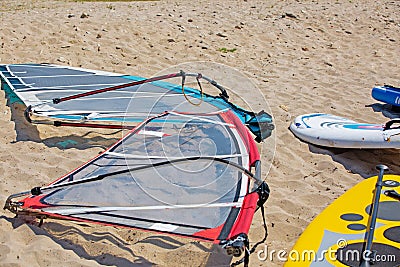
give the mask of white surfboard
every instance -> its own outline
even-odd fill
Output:
[[[385,124],[373,124],[359,123],[349,119],[329,114],[317,113],[300,115],[290,124],[290,129],[296,137],[306,142],[317,145],[329,147],[346,148],[400,148],[400,119],[394,119],[389,121]]]

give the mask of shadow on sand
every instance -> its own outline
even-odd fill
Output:
[[[343,165],[348,172],[359,174],[361,177],[366,178],[377,175],[376,166],[378,164],[383,164],[387,165],[390,169],[389,173],[400,174],[400,165],[399,167],[400,154],[398,149],[354,149],[334,148],[330,148],[313,145],[309,144],[309,151],[314,153],[319,154],[329,155],[333,161],[337,162]]]
[[[383,115],[384,116],[390,119],[400,118],[400,107],[396,107],[389,104],[385,104],[375,103],[374,104],[368,105],[365,106],[367,107],[371,107],[374,112],[381,112]],[[383,121],[382,123],[384,123]]]
[[[98,231],[90,234],[84,232],[77,228],[70,225],[64,225],[57,222],[47,222],[41,227],[37,227],[37,222],[33,217],[21,218],[9,218],[4,216],[0,216],[0,220],[4,220],[10,223],[14,229],[19,227],[24,224],[28,226],[36,235],[40,235],[48,237],[64,249],[73,251],[77,255],[82,258],[95,261],[101,265],[116,266],[154,266],[155,264],[144,258],[135,254],[129,247],[130,243],[111,233],[106,231],[102,232]],[[135,259],[133,262],[122,256],[113,255],[109,253],[105,253],[95,256],[89,254],[83,245],[79,244],[68,239],[68,235],[80,235],[87,243],[93,243],[110,244],[130,254]],[[203,246],[200,242],[194,241],[193,244],[203,251],[209,253],[205,266],[229,266],[231,261],[232,257],[227,255],[219,245],[214,245],[210,248]],[[169,236],[153,235],[136,242],[142,244],[151,244],[166,250],[174,250],[184,245],[184,243],[180,242]],[[45,230],[48,229],[56,234],[52,234]]]
[[[153,266],[155,264],[140,256],[135,255],[133,251],[128,247],[128,243],[113,234],[106,232],[99,232],[91,234],[84,233],[79,229],[75,227],[67,226],[54,222],[46,223],[45,227],[58,233],[61,237],[57,237],[49,233],[44,229],[31,224],[27,224],[24,220],[17,218],[8,218],[1,215],[0,219],[5,220],[12,224],[13,228],[17,228],[23,224],[27,225],[36,235],[40,235],[48,237],[58,244],[64,249],[73,251],[77,255],[82,258],[95,261],[102,265],[115,266]],[[67,236],[71,234],[79,235],[86,241],[92,243],[97,242],[108,243],[125,251],[131,255],[135,260],[132,262],[123,257],[122,257],[108,253],[102,253],[96,256],[90,255],[82,245],[73,242],[67,238],[63,239],[64,236]]]
[[[192,244],[197,247],[201,250],[210,254],[206,261],[205,266],[229,266],[232,260],[232,256],[228,256],[223,248],[219,245],[213,244],[211,248],[208,248],[200,242],[195,241]],[[176,249],[185,244],[176,240],[171,237],[165,236],[150,236],[138,242],[139,243],[148,243],[160,247],[164,249]]]
[[[15,123],[16,138],[16,142],[23,141],[31,141],[44,144],[49,147],[57,147],[61,149],[75,148],[82,150],[89,148],[98,147],[105,149],[109,147],[121,138],[122,134],[121,130],[113,131],[102,129],[79,128],[69,127],[41,126],[43,128],[42,135],[52,136],[47,138],[42,138],[41,133],[38,129],[39,125],[32,124],[27,121],[24,116],[25,105],[17,102],[11,104],[7,104],[11,110],[11,120]]]

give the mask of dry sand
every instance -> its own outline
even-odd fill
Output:
[[[265,177],[273,191],[266,205],[269,234],[266,244],[271,250],[290,249],[307,225],[331,202],[362,179],[376,174],[375,165],[379,163],[387,164],[393,173],[400,173],[399,150],[368,150],[322,149],[300,142],[287,129],[294,116],[312,112],[325,112],[347,117],[363,122],[382,123],[387,120],[379,110],[380,106],[370,97],[372,86],[385,84],[400,85],[400,2],[377,0],[251,1],[184,1],[88,3],[57,1],[1,0],[0,63],[38,63],[45,62],[149,77],[170,66],[193,61],[215,62],[237,69],[255,84],[267,100],[276,125],[275,136],[266,141],[277,145],[273,162],[271,150],[263,153]],[[189,240],[131,230],[47,220],[41,228],[15,218],[9,211],[0,211],[0,266],[132,266],[136,265],[185,266],[226,265],[226,259],[211,249],[210,245]],[[2,90],[0,96],[0,159],[0,198],[3,202],[8,195],[50,182],[86,161],[114,142],[121,134],[99,130],[65,129],[28,125],[22,118],[22,105],[8,103]],[[256,213],[249,238],[255,242],[263,238],[262,218]],[[282,261],[260,262],[254,254],[251,258],[251,266],[283,266]],[[252,99],[252,92],[242,88],[240,94],[247,99]],[[61,148],[64,140],[75,140],[65,148]],[[223,53],[219,48],[236,49],[232,52]],[[89,17],[81,18],[81,13],[86,13]],[[267,107],[254,106],[256,110]]]

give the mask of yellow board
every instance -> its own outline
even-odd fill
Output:
[[[292,250],[287,253],[287,261],[284,267],[301,266],[359,266],[360,261],[363,257],[363,248],[366,230],[369,218],[369,212],[373,198],[377,177],[372,177],[361,182],[349,190],[337,199],[312,221],[298,240]],[[385,195],[384,192],[388,190],[394,190],[400,194],[400,176],[394,175],[385,175],[383,178],[383,185],[380,199],[373,244],[372,251],[376,250],[375,261],[375,266],[400,266],[400,202]]]

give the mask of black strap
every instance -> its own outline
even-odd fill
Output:
[[[387,196],[397,200],[400,201],[400,194],[398,193],[394,190],[387,190],[383,193]]]
[[[389,121],[385,124],[384,129],[385,130],[386,130],[390,129],[392,125],[396,123],[400,123],[400,119],[393,119]]]
[[[258,246],[266,241],[268,234],[267,223],[266,223],[264,207],[262,205],[261,207],[261,211],[263,222],[264,232],[265,230],[264,238],[260,241],[253,245],[252,249],[248,252],[251,254],[254,253],[257,247]]]

